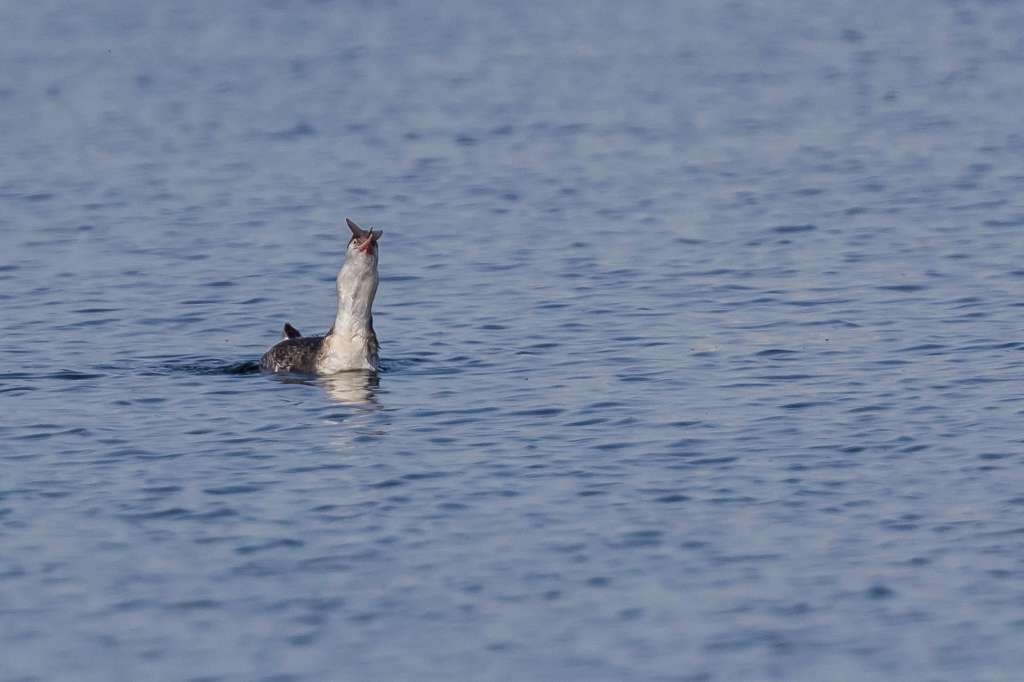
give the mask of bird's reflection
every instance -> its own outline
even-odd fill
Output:
[[[377,391],[379,387],[379,377],[375,372],[359,370],[344,372],[332,375],[316,377],[305,375],[278,375],[277,380],[287,384],[301,384],[309,386],[318,386],[324,389],[329,397],[340,403],[353,406],[377,406]]]
[[[320,377],[317,381],[326,391],[331,398],[342,404],[357,406],[375,406],[377,402],[377,390],[379,386],[379,377],[375,372],[365,371],[350,371],[328,376]]]

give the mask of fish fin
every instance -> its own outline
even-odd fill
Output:
[[[289,323],[285,323],[283,333],[283,338],[288,339],[292,339],[301,337],[301,333],[294,327]]]
[[[346,222],[349,228],[352,233],[353,239],[365,239],[372,230],[368,232],[359,227],[355,222],[347,218],[346,217]]]

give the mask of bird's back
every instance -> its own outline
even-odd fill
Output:
[[[289,372],[313,374],[317,373],[317,362],[325,336],[303,337],[287,338],[274,345],[260,358],[260,368],[265,371],[274,372]]]

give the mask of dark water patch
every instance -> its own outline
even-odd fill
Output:
[[[411,415],[420,418],[427,418],[442,417],[454,415],[467,416],[479,416],[490,413],[496,412],[499,408],[491,406],[481,406],[477,407],[471,407],[451,410],[419,409],[411,412]]]
[[[797,402],[789,403],[781,405],[782,408],[788,410],[802,410],[814,407],[828,405],[829,403],[825,401],[801,401]]]
[[[858,414],[874,412],[881,412],[892,409],[893,405],[886,403],[878,403],[876,404],[872,404],[855,407],[847,411],[851,414]]]
[[[189,374],[198,376],[221,375],[251,375],[260,373],[259,361],[242,361],[232,362],[211,358],[192,358],[184,357],[166,361],[149,370],[149,373],[160,375]]]
[[[94,319],[80,321],[66,325],[61,325],[55,329],[70,329],[81,328],[100,327],[122,321],[117,318],[100,318]]]
[[[27,393],[38,390],[40,389],[34,386],[13,386],[9,387],[0,387],[0,394],[6,394],[11,395],[21,393]]]
[[[282,141],[292,141],[317,135],[317,130],[307,122],[301,121],[291,127],[266,134],[269,138]]]
[[[65,381],[76,381],[96,379],[102,378],[107,375],[71,370],[61,370],[61,371],[44,374],[39,378]]]
[[[352,465],[343,463],[327,463],[314,465],[292,467],[284,470],[284,474],[298,474],[322,471],[338,471],[352,468]]]
[[[566,423],[565,426],[570,427],[575,427],[592,426],[607,423],[610,419],[603,417],[591,417],[593,418],[584,419]]]
[[[430,472],[415,472],[403,475],[402,477],[404,480],[413,481],[428,480],[444,478],[448,477],[451,473],[442,471],[432,471]]]
[[[215,600],[209,599],[194,599],[175,602],[164,607],[170,611],[185,611],[208,610],[216,610],[221,608],[221,603]]]
[[[683,438],[671,442],[668,447],[675,449],[688,449],[696,446],[700,446],[706,443],[708,439],[700,438]]]
[[[601,410],[613,408],[624,408],[629,407],[627,403],[621,401],[611,400],[602,400],[600,401],[592,402],[585,405],[580,411],[585,412],[592,410]]]
[[[543,417],[551,417],[559,415],[565,411],[563,408],[551,407],[540,407],[523,410],[513,411],[509,413],[512,416]]]
[[[799,352],[797,351],[788,349],[776,348],[766,349],[753,354],[758,357],[787,358]]]
[[[832,306],[841,305],[854,302],[853,299],[839,298],[820,298],[818,299],[792,300],[782,302],[786,305],[798,307],[807,307]]]
[[[38,377],[39,375],[23,372],[9,372],[7,373],[0,373],[0,380],[4,381],[17,380],[30,380]]]
[[[772,231],[781,234],[787,234],[802,233],[814,231],[818,228],[812,224],[799,224],[797,225],[781,225],[772,228]]]
[[[618,548],[633,549],[656,547],[661,546],[664,536],[664,532],[660,530],[646,529],[626,532],[613,541],[611,545]]]
[[[861,325],[847,320],[837,319],[826,319],[822,320],[810,320],[797,323],[800,326],[808,327],[829,326],[835,326],[850,329],[860,328]]]
[[[756,553],[744,554],[722,554],[714,557],[714,562],[721,564],[749,563],[760,564],[763,562],[774,561],[783,558],[783,554],[773,553]]]
[[[685,467],[700,467],[734,464],[739,458],[734,456],[724,456],[722,457],[699,457],[686,460]]]
[[[56,194],[48,192],[37,192],[33,193],[28,193],[14,196],[15,199],[30,203],[38,203],[47,202],[55,198]]]
[[[898,352],[911,352],[934,351],[945,351],[948,347],[942,344],[926,343],[899,349]],[[939,354],[937,353],[927,353],[930,354]]]
[[[166,495],[181,492],[184,487],[177,485],[157,485],[159,486],[142,487],[141,491],[149,494],[160,495]]]
[[[637,446],[637,443],[625,441],[616,441],[618,442],[603,443],[592,445],[593,449],[600,451],[618,451]]]
[[[997,342],[970,344],[959,348],[958,350],[966,352],[977,351],[1020,350],[1024,349],[1024,341],[1009,341],[1005,342]]]
[[[77,309],[71,312],[79,314],[99,314],[113,312],[118,312],[122,310],[121,308],[107,307],[91,307],[89,308],[85,308]]]
[[[907,292],[913,292],[922,291],[928,289],[928,285],[914,284],[900,284],[898,285],[881,285],[874,287],[878,290],[884,291]]]
[[[987,227],[1017,227],[1024,226],[1024,215],[1005,219],[991,219],[983,221],[983,225]]]
[[[258,544],[250,545],[245,545],[235,548],[234,553],[242,555],[247,555],[269,551],[275,551],[297,549],[305,546],[306,543],[300,540],[291,538],[281,538]]]
[[[368,487],[375,489],[385,489],[398,487],[404,485],[405,481],[395,478],[389,478],[369,484]]]
[[[162,327],[182,325],[190,325],[204,321],[204,317],[200,314],[196,313],[185,313],[171,317],[144,317],[138,320],[136,323],[151,327]]]
[[[891,588],[883,584],[877,584],[872,586],[866,591],[865,595],[868,599],[875,600],[881,600],[893,598],[895,595],[895,591]]]
[[[14,437],[15,440],[30,441],[42,440],[56,437],[73,435],[74,436],[89,436],[92,434],[88,429],[80,427],[72,428],[66,428],[50,427],[56,430],[38,431],[26,434],[19,435]]]
[[[188,518],[193,516],[193,512],[185,508],[179,507],[171,507],[149,512],[121,514],[121,518],[128,520],[137,520],[141,521],[150,520],[175,520]]]
[[[987,453],[982,453],[978,455],[978,459],[989,461],[1000,460],[1008,458],[1014,456],[1009,453],[995,453],[989,452]]]

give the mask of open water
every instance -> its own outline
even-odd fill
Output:
[[[0,680],[1019,680],[1024,663],[1024,6],[1000,2],[322,2],[34,2],[0,4]],[[250,371],[287,319],[309,335],[330,325],[347,217],[384,229],[376,320],[386,371],[325,379],[275,378]]]

